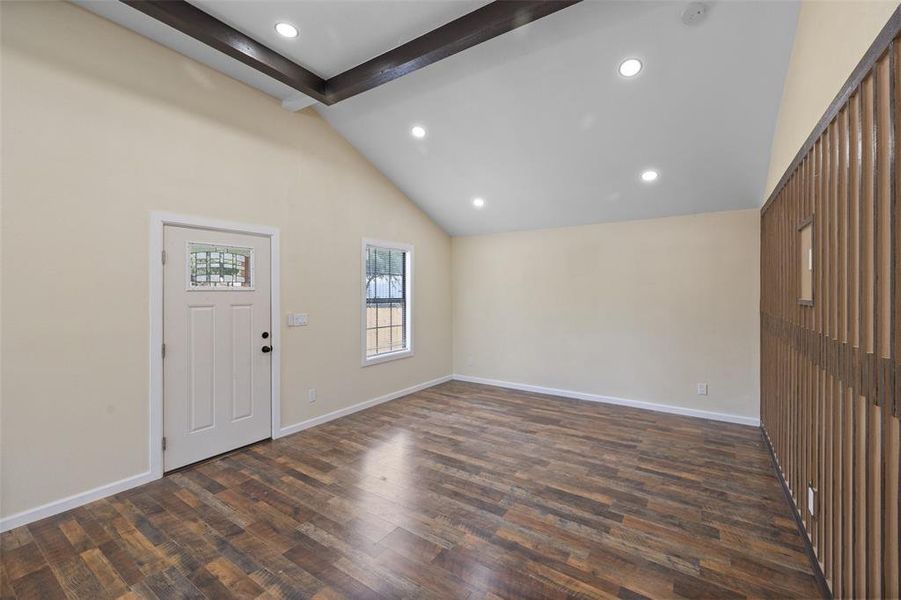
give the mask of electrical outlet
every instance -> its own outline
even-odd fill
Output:
[[[466,357],[466,365],[470,367],[474,365],[474,357],[470,355]]]
[[[708,395],[708,384],[706,383],[698,383],[697,386],[697,395],[701,395],[704,396]]]
[[[311,403],[315,403],[317,400],[317,392],[316,388],[310,388],[308,391],[308,402]]]

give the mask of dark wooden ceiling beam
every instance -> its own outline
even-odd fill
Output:
[[[455,20],[329,79],[326,83],[326,87],[329,103],[335,103],[371,89],[429,65],[493,38],[575,4],[581,0],[496,0]]]
[[[357,66],[326,80],[183,0],[120,0],[137,10],[297,90],[326,105],[330,105],[381,85],[577,3],[582,0],[497,0]]]
[[[183,33],[321,102],[327,102],[325,80],[237,30],[183,0],[120,0],[126,4],[147,15],[170,26]]]

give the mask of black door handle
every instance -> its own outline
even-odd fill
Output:
[[[263,353],[268,353],[272,351],[272,347],[270,346],[263,346],[261,349]]]

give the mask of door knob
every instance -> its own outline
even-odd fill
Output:
[[[267,353],[271,352],[272,348],[271,346],[263,346],[261,349],[263,353]]]

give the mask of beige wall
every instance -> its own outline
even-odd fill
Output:
[[[451,373],[450,239],[314,112],[288,113],[271,98],[72,5],[46,2],[2,2],[2,176],[2,447],[2,515],[6,516],[145,471],[148,467],[148,234],[150,210],[161,210],[280,227],[282,236],[281,310],[310,313],[310,326],[282,330],[282,423],[288,425]],[[360,365],[360,241],[363,236],[415,244],[415,357],[361,369]],[[316,405],[305,402],[310,386],[319,389]]]
[[[825,111],[899,3],[897,0],[805,0],[801,6],[792,54],[786,78],[772,149],[766,191],[761,203],[766,200]]]
[[[759,417],[758,318],[759,210],[748,210],[649,220],[459,238],[453,238],[454,366],[458,374],[754,418]],[[709,396],[696,396],[696,383],[709,382]]]

